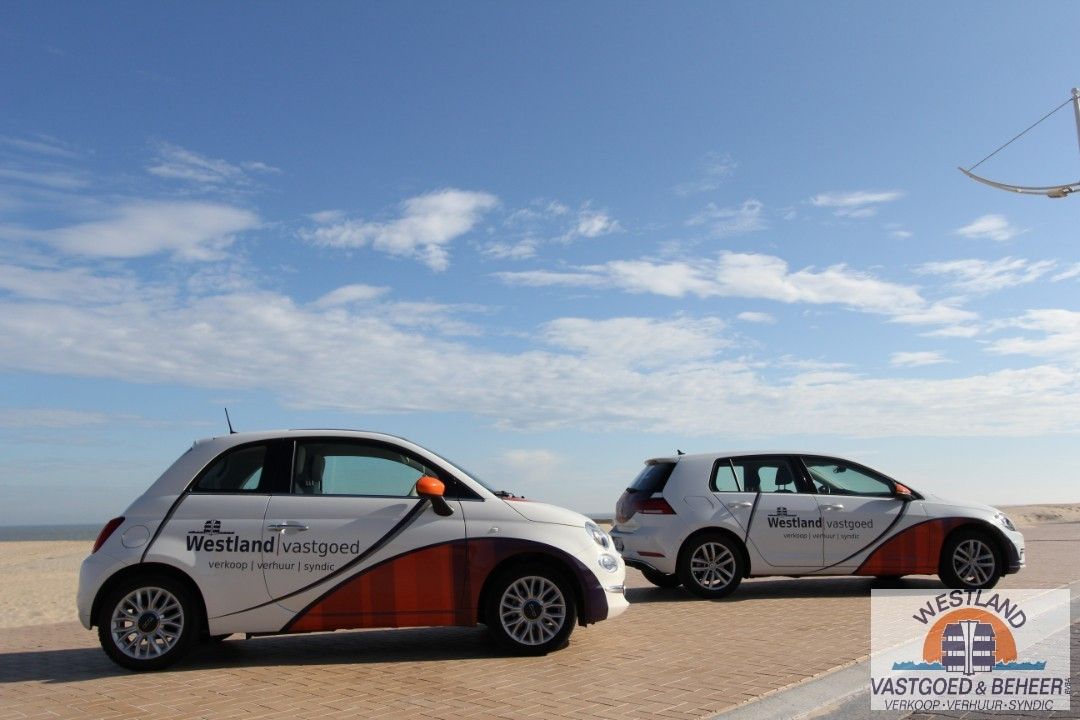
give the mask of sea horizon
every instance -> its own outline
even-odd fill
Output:
[[[69,541],[84,540],[92,542],[96,538],[102,527],[101,522],[92,524],[59,524],[37,525],[0,525],[0,541]]]

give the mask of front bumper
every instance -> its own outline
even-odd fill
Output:
[[[1025,550],[1025,543],[1023,535],[1018,531],[1012,531],[1005,529],[1000,532],[1006,542],[1002,543],[1006,554],[1006,567],[1005,574],[1012,574],[1020,571],[1026,565]]]

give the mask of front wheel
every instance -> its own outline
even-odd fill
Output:
[[[520,655],[542,655],[565,646],[577,620],[577,609],[568,583],[561,574],[544,565],[529,564],[510,568],[494,580],[489,597],[486,615],[488,627],[499,642],[510,651]]]
[[[155,575],[132,578],[122,582],[110,590],[102,603],[97,620],[99,640],[105,653],[118,665],[136,671],[163,669],[181,658],[199,635],[200,619],[187,587],[168,576]]]
[[[959,530],[948,539],[943,547],[939,570],[939,577],[946,586],[959,589],[988,589],[994,587],[1001,576],[1003,571],[1001,556],[996,544],[984,533],[978,530]]]
[[[680,552],[677,568],[677,574],[684,587],[693,594],[709,599],[715,599],[727,596],[740,585],[743,574],[743,562],[740,550],[732,539],[721,533],[704,533],[693,538],[685,544]]]
[[[675,588],[682,584],[677,574],[668,574],[652,569],[641,569],[642,574],[647,581],[655,586],[666,589]]]

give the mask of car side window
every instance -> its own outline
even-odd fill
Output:
[[[784,493],[810,492],[811,490],[803,480],[794,470],[789,461],[782,457],[741,457],[732,459],[732,465],[736,475],[741,481],[740,485],[745,492]]]
[[[411,457],[388,447],[360,442],[330,441],[297,442],[294,456],[291,488],[292,494],[403,497],[416,497],[415,484],[420,477],[437,474]]]
[[[265,445],[257,445],[238,448],[225,452],[212,462],[197,480],[192,490],[196,492],[259,492],[262,481],[267,449]]]
[[[888,480],[868,470],[834,458],[819,458],[807,457],[803,459],[815,487],[815,491],[822,494],[837,494],[879,497],[892,497],[894,493],[893,484]]]
[[[713,474],[710,484],[711,490],[715,492],[742,492],[744,487],[742,467],[733,465],[730,459],[719,459],[714,463]]]

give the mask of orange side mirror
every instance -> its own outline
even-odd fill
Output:
[[[436,478],[431,476],[423,476],[416,482],[416,490],[418,495],[422,497],[442,497],[445,492],[445,486],[443,482]]]
[[[902,484],[897,482],[894,487],[894,493],[896,497],[902,500],[909,500],[914,499],[914,495],[911,490]]]

